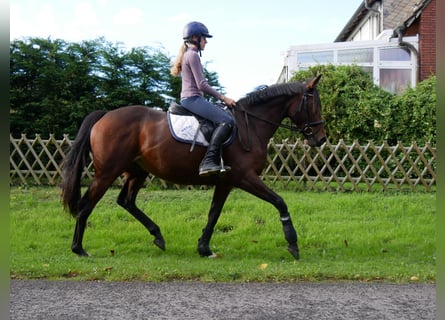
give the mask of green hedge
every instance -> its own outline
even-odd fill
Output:
[[[418,84],[416,88],[409,88],[399,95],[389,93],[381,89],[373,83],[370,75],[357,66],[344,66],[320,65],[294,74],[291,81],[308,79],[319,74],[323,75],[318,87],[322,103],[323,113],[329,140],[333,143],[337,143],[341,139],[347,142],[357,140],[364,143],[370,140],[380,143],[386,140],[390,144],[395,144],[399,141],[409,144],[415,141],[420,145],[430,141],[434,146],[436,142],[436,77],[432,76]],[[289,133],[279,129],[276,138],[289,138]]]

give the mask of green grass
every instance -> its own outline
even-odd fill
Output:
[[[59,190],[55,188],[12,188],[10,192],[10,277],[22,279],[35,278],[121,281],[132,280],[155,281],[277,281],[317,281],[334,280],[381,281],[401,283],[410,281],[436,282],[436,210],[434,193],[323,193],[280,191],[280,195],[285,199],[298,232],[301,258],[298,262],[288,253],[277,212],[273,206],[239,190],[234,190],[227,201],[211,242],[212,250],[221,256],[217,259],[201,258],[196,251],[197,240],[206,222],[212,190],[200,190],[140,191],[137,204],[161,227],[168,248],[164,253],[152,244],[152,237],[139,222],[115,203],[118,189],[109,190],[93,212],[89,220],[84,239],[84,247],[92,257],[81,258],[71,253],[70,247],[75,220],[63,211],[59,198]]]

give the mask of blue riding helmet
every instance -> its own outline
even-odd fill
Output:
[[[198,36],[199,37],[204,36],[208,38],[212,38],[213,36],[209,34],[208,28],[203,24],[203,23],[194,21],[185,25],[183,31],[183,39],[186,40],[190,38],[194,35]]]

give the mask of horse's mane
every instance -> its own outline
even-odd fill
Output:
[[[238,102],[243,105],[250,105],[255,104],[266,101],[275,97],[280,96],[286,95],[288,96],[293,95],[304,92],[304,86],[302,82],[291,82],[289,83],[280,84],[276,84],[266,87],[264,87],[256,91],[254,91],[241,98]]]

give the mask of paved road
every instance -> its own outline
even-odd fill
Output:
[[[10,301],[10,319],[75,320],[117,319],[121,320],[132,319],[261,319],[269,320],[278,319],[351,319],[406,320],[435,319],[436,312],[435,295],[435,285],[425,284],[392,285],[388,284],[342,283],[250,284],[184,283],[104,282],[88,282],[35,280],[29,281],[11,280]]]

